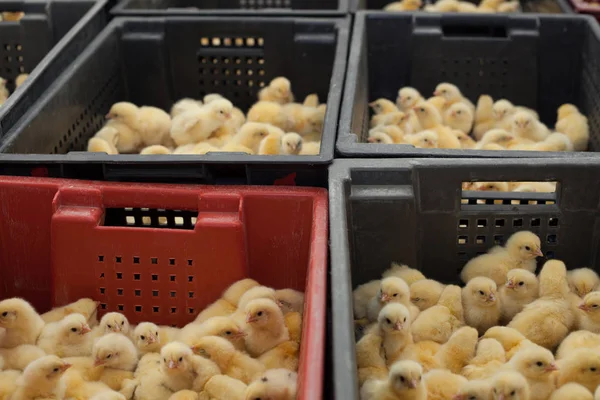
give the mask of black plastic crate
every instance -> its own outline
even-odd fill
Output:
[[[56,77],[64,68],[66,63],[70,63],[106,24],[108,16],[108,0],[36,0],[8,1],[0,0],[0,11],[21,11],[26,13],[19,22],[0,22],[0,76],[10,81],[7,86],[11,93],[10,97],[0,108],[0,137],[12,127],[18,116],[25,112],[42,92],[49,87]],[[20,73],[28,73],[29,77],[18,90],[14,91],[14,80]]]
[[[355,19],[337,146],[338,153],[345,157],[560,157],[572,157],[573,153],[518,151],[496,151],[441,149],[422,149],[400,144],[389,145],[365,143],[370,119],[368,103],[381,97],[395,101],[398,89],[404,86],[414,86],[425,96],[431,96],[437,84],[444,81],[456,84],[475,104],[480,94],[489,94],[495,99],[505,98],[516,104],[533,108],[539,112],[541,120],[551,127],[555,125],[557,108],[564,103],[574,103],[588,118],[590,129],[590,151],[600,151],[600,28],[594,18],[581,16],[523,15],[489,15],[365,12],[358,12]]]
[[[230,184],[281,184],[311,186],[327,186],[327,166],[332,162],[345,71],[348,42],[348,19],[164,17],[156,18],[122,18],[114,19],[106,28],[56,80],[9,132],[0,152],[13,154],[0,155],[0,171],[5,174],[22,175],[40,174],[45,176],[125,181],[183,182]],[[168,109],[174,102],[183,97],[202,97],[205,93],[219,92],[245,111],[254,103],[260,85],[279,75],[287,76],[298,99],[315,91],[327,104],[320,156],[256,156],[234,153],[213,153],[202,156],[180,156],[112,155],[85,152],[87,141],[104,124],[104,116],[112,104],[121,100]],[[225,46],[225,37],[244,46]]]
[[[559,13],[573,13],[574,11],[568,0],[520,0],[521,8],[523,12],[530,13],[548,13],[552,14]],[[350,0],[352,3],[352,10],[382,10],[387,5],[395,1],[396,0]],[[431,3],[435,3],[435,0],[424,0],[423,4]],[[480,0],[466,0],[479,5]]]
[[[342,16],[349,12],[349,3],[356,0],[199,0],[123,0],[113,8],[112,13],[117,16],[121,16],[194,15],[233,15],[254,16],[258,15],[265,16]]]
[[[353,316],[352,290],[359,285],[380,277],[393,260],[423,271],[426,277],[448,283],[458,283],[460,270],[469,259],[503,241],[516,231],[529,230],[539,235],[545,257],[564,260],[568,268],[590,267],[599,270],[600,240],[598,225],[600,218],[600,158],[586,156],[575,156],[571,159],[508,159],[499,164],[497,159],[368,159],[336,160],[330,169],[329,181],[331,257],[331,284],[333,319],[334,386],[336,399],[358,399]],[[461,183],[467,181],[558,181],[556,193],[476,192],[462,192]],[[489,199],[499,200],[504,204],[495,204]]]

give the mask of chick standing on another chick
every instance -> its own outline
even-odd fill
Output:
[[[271,101],[276,102],[280,104],[285,104],[290,103],[294,101],[294,96],[292,92],[291,85],[290,81],[286,78],[282,77],[276,77],[270,82],[268,86],[260,90],[258,94],[258,99],[261,101]]]
[[[31,305],[23,299],[17,298],[6,299],[0,302],[0,327],[6,329],[6,334],[0,346],[4,348],[11,348],[25,344],[35,344],[45,325],[44,321]]]
[[[546,400],[556,388],[555,378],[553,373],[558,370],[552,352],[540,346],[534,345],[516,353],[512,359],[508,362],[504,368],[508,371],[517,371],[525,377],[529,385],[532,400]]]
[[[64,373],[71,365],[67,363],[55,356],[51,355],[39,359],[31,363],[17,380],[17,388],[10,400],[29,400],[50,398],[63,399],[65,394],[65,388],[60,379]]]
[[[536,266],[536,257],[542,256],[540,239],[534,233],[527,231],[521,231],[512,235],[507,241],[504,247],[497,246],[491,249],[487,253],[471,259],[463,268],[461,275],[461,279],[466,283],[472,278],[480,276],[487,277],[493,280],[498,285],[505,284],[508,271],[517,268],[525,269],[531,272],[535,272]]]
[[[277,304],[273,301],[269,299],[258,299],[250,301],[245,307],[247,336],[246,337],[246,348],[249,354],[254,357],[259,356],[283,342],[289,340],[289,334],[285,324],[283,313]]]
[[[586,151],[588,146],[589,138],[589,130],[588,121],[586,117],[580,113],[576,106],[569,104],[564,104],[557,110],[557,121],[555,127],[556,131],[564,134],[568,136],[572,143],[575,151]]]
[[[272,369],[264,373],[247,387],[245,400],[267,399],[272,400],[295,400],[297,391],[297,373],[284,369]]]
[[[514,269],[507,272],[507,281],[505,285],[501,287],[499,293],[500,297],[501,315],[501,323],[506,324],[528,304],[534,301],[539,296],[539,283],[537,277],[531,272],[524,269]]]
[[[361,400],[426,400],[427,398],[427,390],[423,378],[423,371],[421,365],[411,360],[397,361],[390,369],[389,376],[384,380],[370,380],[364,383],[360,391]]]
[[[469,281],[462,291],[462,299],[465,321],[467,324],[477,329],[480,334],[484,334],[488,329],[498,324],[500,317],[501,308],[497,292],[497,285],[493,280],[483,277],[476,277]]]
[[[427,279],[418,281],[410,285],[410,293],[411,301],[421,312],[435,305],[436,305],[444,289],[444,285],[434,280]]]
[[[508,372],[502,372],[491,378],[492,384],[492,400],[530,400],[530,389],[526,379],[520,374],[516,372],[510,371]]]
[[[174,118],[184,112],[191,110],[200,110],[203,105],[203,102],[189,98],[183,98],[175,103],[172,107],[170,113],[171,117]]]
[[[87,323],[87,319],[81,314],[72,314],[65,317],[62,321],[48,324],[44,328],[38,340],[38,346],[48,354],[54,354],[60,357],[67,357],[86,356],[91,354],[93,342],[92,336],[90,335],[91,329]]]
[[[589,293],[593,291],[600,283],[600,278],[597,273],[593,270],[589,268],[579,268],[572,270],[568,271],[567,277],[571,291],[581,298],[585,297]]]

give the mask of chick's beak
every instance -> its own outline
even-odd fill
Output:
[[[436,89],[433,93],[434,96],[440,96],[441,94],[441,92],[437,90]]]
[[[394,327],[395,330],[399,331],[403,329],[403,324],[399,322],[397,322]]]
[[[167,365],[169,369],[173,369],[177,368],[177,364],[172,360],[169,360],[168,365]]]
[[[511,289],[514,288],[515,288],[514,282],[513,280],[509,280],[506,284],[506,287]]]
[[[452,400],[464,400],[464,399],[463,395],[459,394],[457,394],[453,396]]]
[[[63,372],[70,368],[72,365],[67,363],[65,364],[63,364],[60,368],[61,371]]]
[[[580,309],[584,311],[589,311],[589,310],[585,303],[581,303],[578,307]]]
[[[257,318],[250,315],[248,315],[246,319],[246,323],[252,323],[257,321]]]
[[[87,324],[82,326],[80,334],[83,335],[87,334],[87,333],[91,332],[91,331],[90,327]]]
[[[495,298],[494,294],[490,294],[488,297],[488,299],[491,303],[492,302],[496,300],[496,296]]]
[[[546,369],[546,371],[550,372],[552,371],[556,371],[558,370],[558,366],[554,363],[550,363]]]
[[[389,301],[390,300],[390,296],[384,293],[382,293],[380,297],[380,301],[384,303]]]
[[[232,335],[231,338],[236,339],[245,337],[248,335],[243,331],[241,331],[237,333]]]
[[[498,400],[505,400],[505,398],[504,394],[500,394],[498,398]]]
[[[153,344],[157,342],[157,338],[156,338],[152,335],[148,337],[148,342],[149,344]]]
[[[375,139],[371,137],[366,140],[370,143],[374,143],[375,141]]]
[[[412,379],[408,384],[409,388],[413,389],[417,387],[417,381],[414,379]]]
[[[100,366],[105,364],[104,360],[99,359],[95,359],[94,364],[95,367]]]
[[[543,257],[543,253],[542,253],[541,249],[537,248],[535,252],[534,253],[535,255],[539,257]]]
[[[114,116],[110,113],[107,113],[105,116],[105,119],[110,119]]]

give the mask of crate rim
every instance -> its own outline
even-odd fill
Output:
[[[267,156],[226,153],[216,153],[209,155],[149,155],[129,154],[109,155],[102,153],[77,152],[64,154],[22,154],[0,153],[0,163],[58,163],[81,162],[117,164],[121,162],[136,164],[173,163],[177,164],[198,163],[220,163],[286,165],[294,164],[307,165],[329,165],[334,159],[338,125],[346,71],[350,26],[350,17],[338,18],[310,18],[286,16],[276,20],[306,23],[331,24],[337,28],[337,38],[328,94],[326,117],[323,130],[320,153],[316,155],[279,155]],[[173,21],[215,21],[213,16],[164,16],[148,18],[147,17],[114,17],[71,64],[78,63],[81,57],[93,51],[94,45],[98,44],[124,23],[129,22],[147,23]],[[222,22],[242,23],[251,22],[270,22],[276,19],[259,16],[253,17],[234,16],[221,18]],[[26,117],[32,118],[43,104],[37,100],[28,111],[19,121]],[[19,133],[13,130],[1,137],[3,146]],[[64,72],[46,89],[45,94],[65,79]],[[55,55],[59,50],[56,45],[50,54]],[[103,0],[102,7],[111,0]],[[2,117],[2,107],[0,111],[0,121]],[[99,3],[93,7],[100,7]]]
[[[570,158],[575,155],[596,154],[595,152],[552,152],[530,151],[491,151],[467,149],[427,149],[417,148],[410,145],[395,144],[391,145],[366,143],[355,141],[353,136],[358,136],[350,130],[353,105],[357,87],[350,82],[356,81],[359,74],[359,66],[362,47],[354,44],[360,43],[362,35],[366,34],[366,19],[373,16],[379,18],[385,17],[390,19],[412,17],[413,21],[420,19],[459,20],[466,17],[453,13],[426,13],[418,12],[402,13],[388,12],[381,10],[361,10],[356,12],[353,27],[348,58],[344,89],[338,128],[338,136],[336,142],[336,155],[345,158],[386,158],[427,157],[452,158],[461,157],[506,159],[517,158]],[[509,14],[503,15],[497,14],[469,16],[481,20],[538,19],[580,20],[585,22],[598,38],[600,38],[600,26],[592,15],[574,14],[563,15],[557,14],[530,14],[524,13],[516,15]]]

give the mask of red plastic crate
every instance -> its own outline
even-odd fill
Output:
[[[579,14],[585,14],[590,15],[600,21],[600,3],[596,2],[597,3],[588,2],[581,0],[570,0],[571,3],[575,12]]]
[[[292,288],[305,291],[306,298],[299,370],[299,399],[314,400],[322,397],[325,330],[328,224],[327,193],[324,189],[268,187],[237,187],[158,185],[96,182],[42,178],[0,177],[0,298],[18,296],[29,300],[40,312],[87,296],[101,302],[101,314],[108,311],[122,311],[134,323],[147,320],[162,324],[183,325],[193,320],[204,307],[219,297],[223,290],[234,281],[247,277],[274,288]]]

